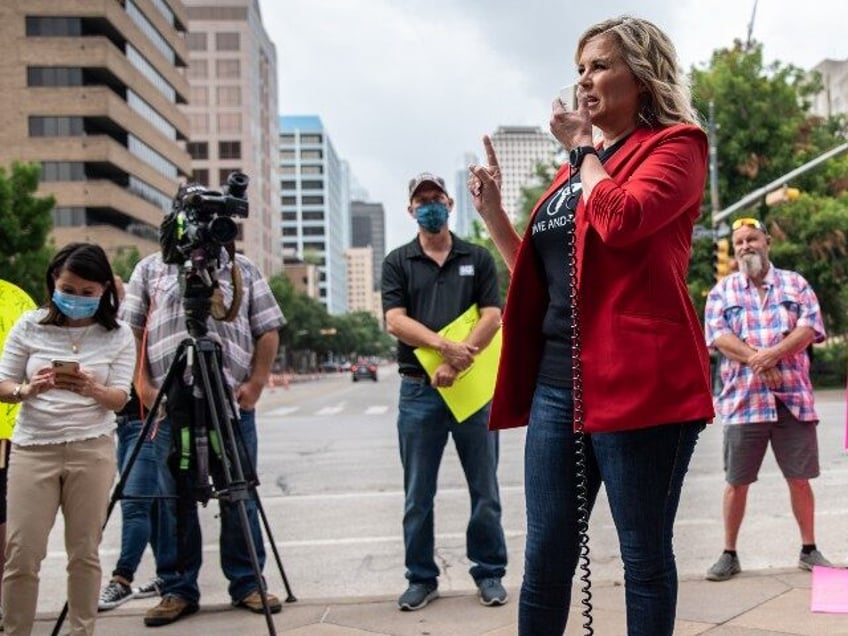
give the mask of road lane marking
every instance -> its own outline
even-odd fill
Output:
[[[319,416],[334,415],[339,413],[343,410],[343,406],[328,406],[330,407],[325,407],[316,412],[315,415]]]
[[[388,411],[389,407],[381,405],[379,406],[372,406],[367,408],[365,412],[366,415],[382,415]]]
[[[300,406],[285,406],[274,409],[263,414],[269,416],[283,416],[291,414],[296,412],[300,410]]]

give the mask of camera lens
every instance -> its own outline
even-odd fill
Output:
[[[238,229],[237,225],[230,217],[218,216],[211,221],[208,226],[208,233],[210,238],[214,241],[221,244],[225,244],[235,240],[238,234]]]

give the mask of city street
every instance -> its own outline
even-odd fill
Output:
[[[261,496],[293,593],[301,600],[398,595],[405,587],[401,533],[402,481],[396,443],[395,418],[399,380],[394,366],[382,366],[378,382],[352,382],[348,372],[266,390],[259,407]],[[722,550],[721,501],[723,487],[720,426],[709,426],[702,436],[687,479],[677,525],[676,548],[681,578],[700,577]],[[752,493],[738,548],[744,571],[795,567],[800,542],[782,477],[769,456]],[[817,405],[822,421],[819,432],[823,475],[816,481],[818,546],[836,564],[848,562],[848,505],[844,495],[848,469],[848,457],[842,448],[845,412],[842,391],[819,392]],[[444,572],[439,585],[444,594],[474,590],[464,553],[464,535],[469,505],[458,460],[449,444],[443,463],[436,508],[438,558]],[[505,585],[516,590],[520,583],[525,524],[522,475],[524,430],[502,432],[500,474],[505,527],[511,559]],[[614,531],[602,491],[591,522],[592,579],[597,583],[623,580]],[[201,585],[204,604],[227,603],[226,582],[218,568],[216,504],[201,510],[205,543]],[[58,611],[65,597],[65,562],[60,518],[51,535],[50,551],[43,568],[39,612]],[[120,510],[118,506],[105,531],[101,552],[105,583],[119,551]],[[283,597],[283,586],[270,555],[265,572],[271,590]],[[147,556],[137,576],[142,582],[153,573],[152,557]],[[143,609],[156,601],[135,599],[126,606]]]

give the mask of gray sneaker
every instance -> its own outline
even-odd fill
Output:
[[[414,582],[409,584],[407,590],[402,594],[398,600],[399,609],[403,611],[413,611],[423,608],[439,596],[436,582]]]
[[[828,567],[833,566],[831,562],[825,558],[819,550],[817,549],[807,554],[801,553],[799,557],[798,567],[804,570],[811,571],[814,566],[821,566]]]
[[[505,604],[508,598],[508,595],[499,578],[487,578],[477,581],[480,603],[486,606],[499,606]]]
[[[708,571],[706,575],[706,579],[712,581],[724,581],[741,572],[740,562],[737,556],[734,556],[724,552],[713,566]]]

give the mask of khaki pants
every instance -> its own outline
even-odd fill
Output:
[[[8,473],[8,512],[6,544],[6,564],[2,584],[3,611],[7,636],[30,636],[36,612],[40,565],[46,555],[49,533],[55,521],[57,511],[61,506],[65,524],[65,543],[68,560],[67,596],[69,611],[70,635],[87,636],[93,634],[97,612],[101,573],[98,551],[110,493],[117,467],[113,436],[102,436],[84,441],[32,446],[13,446]]]

